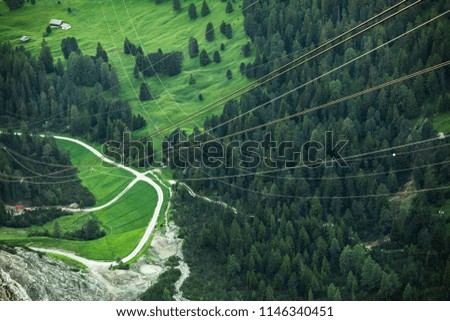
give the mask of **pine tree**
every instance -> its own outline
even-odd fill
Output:
[[[249,57],[251,53],[251,49],[249,41],[248,43],[243,46],[242,47],[242,52],[244,56],[245,57]]]
[[[140,101],[145,101],[153,99],[153,97],[150,91],[150,89],[147,83],[143,82],[140,86],[140,92],[139,97]]]
[[[228,23],[227,25],[226,23],[225,29],[225,33],[224,33],[227,38],[230,39],[232,38],[233,34],[232,27],[230,23]]]
[[[193,85],[197,82],[196,81],[192,74],[190,74],[189,80],[189,84],[192,85]]]
[[[212,23],[210,21],[207,25],[205,35],[206,40],[209,41],[213,41],[215,38],[214,28]]]
[[[225,46],[224,43],[221,43],[220,48],[221,51],[224,51],[225,50]]]
[[[198,99],[201,101],[205,100],[204,99],[203,95],[201,94],[199,94]]]
[[[103,48],[100,42],[98,42],[96,52],[96,58],[102,58],[102,59],[106,64],[109,60],[108,59],[108,56],[106,52]]]
[[[245,74],[246,70],[246,66],[244,62],[241,62],[240,67],[240,72],[243,76]]]
[[[210,14],[210,10],[208,4],[207,5],[206,0],[203,0],[201,11],[201,16],[204,17]]]
[[[127,37],[124,41],[124,53],[128,55],[129,54],[131,54],[130,47],[131,44],[128,38]]]
[[[180,12],[181,10],[182,9],[180,0],[173,0],[173,10],[177,12]]]
[[[63,39],[61,42],[61,48],[65,59],[68,59],[71,53],[74,52],[80,54],[81,52],[78,46],[78,44],[76,38],[72,37],[70,37]]]
[[[220,25],[220,32],[225,35],[226,29],[226,25],[227,25],[225,21],[222,21]]]
[[[197,39],[194,37],[190,37],[189,40],[188,47],[189,55],[191,59],[197,57],[199,53],[199,48]]]
[[[219,52],[217,51],[215,51],[213,55],[213,59],[215,63],[220,63],[221,61],[221,57]]]
[[[54,71],[53,58],[51,52],[51,51],[45,40],[43,40],[41,46],[41,51],[40,53],[39,60],[43,67],[46,73],[51,73]]]
[[[340,291],[334,284],[335,283],[332,283],[328,286],[327,291],[327,296],[328,300],[333,301],[339,301],[341,300],[341,296]]]
[[[230,1],[228,1],[227,4],[226,9],[226,13],[232,13],[233,11],[233,7]]]
[[[191,20],[193,20],[197,19],[197,11],[196,7],[194,3],[191,3],[188,8],[188,16],[189,16]]]
[[[361,278],[361,286],[365,287],[369,291],[373,291],[379,289],[382,277],[382,271],[379,265],[369,256],[366,259],[362,267]]]
[[[234,77],[233,76],[232,72],[229,68],[226,73],[226,76],[228,80],[230,80]]]
[[[205,49],[203,49],[200,54],[200,64],[201,66],[205,66],[209,64],[210,64],[211,61],[208,54]]]

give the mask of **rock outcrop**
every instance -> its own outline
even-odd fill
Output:
[[[147,274],[138,273],[139,266],[146,263],[144,261],[136,263],[132,271],[118,270],[112,271],[105,268],[92,269],[86,272],[80,271],[60,261],[39,253],[18,249],[16,255],[0,250],[0,300],[27,300],[74,301],[121,300],[134,300],[155,281],[159,273]]]

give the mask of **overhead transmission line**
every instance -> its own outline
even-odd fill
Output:
[[[416,31],[434,21],[450,13],[450,9],[444,12],[415,27],[384,43],[338,66],[327,72],[322,74],[316,78],[312,79],[307,82],[288,91],[282,95],[270,100],[247,111],[232,118],[206,130],[202,134],[208,133],[229,123],[234,121],[263,107],[272,103],[277,100],[298,90],[305,87],[310,84],[326,76],[331,74],[356,61],[382,48],[415,31]]]
[[[229,138],[234,136],[243,134],[252,131],[265,127],[279,123],[293,118],[301,116],[311,112],[327,108],[357,97],[377,91],[382,89],[405,81],[416,77],[424,74],[432,72],[450,65],[450,60],[441,63],[421,70],[396,79],[387,82],[364,90],[332,101],[312,108],[307,109],[303,111],[299,112],[274,120],[253,127],[248,129],[243,130],[230,134],[209,140],[203,143],[204,144],[212,142]],[[284,94],[273,99],[272,101],[280,99]]]
[[[189,116],[174,123],[175,126],[178,126],[218,107],[227,102],[253,90],[254,89],[280,76],[333,49],[364,33],[382,23],[392,18],[422,2],[422,0],[417,0],[417,1],[382,19],[333,45],[321,51],[325,47],[328,45],[373,21],[403,4],[407,1],[402,1],[371,18],[354,27],[301,56],[286,64],[280,67],[266,75],[254,81],[247,85],[240,88],[193,113]],[[174,127],[172,126],[167,126],[153,133],[148,137],[143,138],[150,138],[160,134]],[[309,58],[308,56],[312,54],[315,54]]]
[[[218,176],[211,176],[198,178],[176,179],[176,181],[199,181],[220,179],[237,178],[251,176],[257,176],[280,179],[300,179],[311,180],[334,179],[359,177],[360,175],[350,176],[318,178],[275,176],[264,175],[270,173],[281,172],[305,168],[310,169],[309,165],[303,164],[298,166],[286,167],[256,172],[245,171],[246,173],[228,175]],[[404,152],[399,152],[391,154],[374,157],[360,157],[383,152],[392,151],[419,144],[428,143],[437,139],[441,140],[445,138],[432,138],[434,139],[429,139],[392,147],[385,149],[368,152],[350,156],[343,158],[347,163],[352,162],[357,162],[389,157],[398,157],[404,155],[440,148],[447,146],[450,146],[450,143]],[[395,170],[381,173],[373,173],[369,175],[362,175],[365,176],[372,176],[384,174],[388,174],[391,172],[398,172],[411,170],[434,165],[443,165],[450,162],[443,162],[406,169]],[[325,166],[333,164],[334,160],[326,160],[323,162]],[[444,137],[446,138],[450,137],[450,134]],[[229,168],[235,170],[239,168]],[[242,171],[242,168],[238,169]]]

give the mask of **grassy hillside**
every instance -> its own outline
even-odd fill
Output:
[[[102,166],[102,161],[96,156],[81,146],[77,144],[66,141],[57,140],[58,147],[69,152],[72,164],[79,168],[79,177],[82,181],[82,184],[88,188],[93,193],[96,198],[96,206],[107,203],[109,201],[122,191],[133,179],[133,175],[127,171],[116,167],[108,167]]]
[[[45,29],[51,18],[63,19],[73,27],[69,30],[53,29],[51,35],[45,38],[52,50],[54,57],[63,59],[60,47],[61,40],[72,35],[78,39],[79,46],[85,54],[95,54],[97,42],[101,42],[104,48],[108,52],[110,60],[117,70],[125,99],[130,101],[134,112],[140,113],[147,119],[148,128],[140,130],[139,134],[144,135],[154,131],[158,127],[164,127],[208,104],[248,82],[239,72],[240,62],[250,62],[254,57],[244,58],[241,48],[248,40],[243,29],[243,18],[240,7],[242,1],[236,1],[233,13],[225,13],[226,3],[212,0],[208,2],[211,12],[207,17],[201,17],[200,12],[202,0],[182,1],[182,12],[176,13],[172,8],[172,1],[168,0],[159,5],[149,0],[122,1],[118,0],[102,1],[61,0],[59,4],[52,0],[38,0],[35,6],[27,2],[24,7],[15,11],[9,11],[4,1],[0,1],[0,41],[10,41],[19,45],[19,38],[23,35],[30,36],[31,40],[24,46],[38,54]],[[140,81],[133,77],[134,57],[123,54],[123,42],[125,37],[143,48],[144,53],[156,52],[160,47],[165,53],[174,50],[182,51],[184,55],[183,72],[179,75],[171,78],[166,76],[146,78],[150,87],[157,100],[141,103],[138,99]],[[223,62],[217,64],[213,62],[208,66],[200,67],[199,58],[189,59],[187,42],[191,35],[198,39],[200,50],[206,49],[211,59],[214,51],[219,50]],[[224,20],[233,26],[233,38],[229,40],[220,33],[219,25]],[[210,43],[205,40],[205,31],[208,21],[214,24],[216,39]],[[187,13],[188,6],[192,1],[196,4],[199,17],[194,21],[190,20]],[[190,129],[196,125],[201,127],[205,117],[200,117],[193,122],[185,124],[183,128]],[[187,81],[191,73],[196,79],[196,84],[190,86]],[[233,79],[228,81],[225,75],[228,69],[233,71]],[[220,51],[220,43],[225,43],[226,51]],[[201,92],[205,100],[200,103],[198,96]],[[70,4],[71,14],[67,9]]]
[[[143,182],[139,182],[118,201],[111,206],[101,211],[93,213],[81,213],[63,217],[48,223],[42,227],[52,233],[54,224],[57,220],[61,228],[62,233],[74,231],[80,228],[87,219],[91,216],[99,220],[107,233],[106,237],[91,241],[77,241],[39,237],[34,237],[26,238],[26,233],[34,229],[42,229],[35,227],[24,229],[14,229],[0,228],[0,240],[8,241],[16,244],[49,248],[57,248],[71,251],[83,257],[90,259],[107,261],[125,257],[133,250],[140,240],[153,213],[156,203],[157,195],[154,189],[149,185]]]

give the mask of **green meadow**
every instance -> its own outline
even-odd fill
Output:
[[[144,182],[138,182],[116,202],[110,206],[94,213],[79,213],[62,217],[47,223],[43,226],[18,229],[0,227],[0,239],[8,243],[17,245],[61,249],[73,252],[85,258],[103,261],[110,261],[127,256],[139,242],[153,214],[157,201],[157,194],[153,187]],[[79,176],[83,183],[96,197],[96,206],[107,203],[124,189],[134,179],[132,174],[120,168],[103,166],[99,158],[78,144],[66,141],[57,140],[58,147],[69,152],[73,165],[79,168]],[[106,232],[106,236],[100,239],[89,241],[77,241],[44,237],[28,237],[29,232],[47,230],[52,235],[57,221],[62,234],[79,230],[90,217],[99,220],[102,228]],[[169,197],[167,188],[161,185],[165,199],[165,203],[158,218],[157,228],[164,227],[164,215]]]
[[[107,52],[111,63],[117,69],[124,99],[130,102],[134,112],[142,114],[146,119],[148,124],[147,128],[139,130],[138,135],[147,135],[162,127],[169,126],[175,121],[179,120],[244,85],[248,83],[247,79],[239,73],[240,62],[248,63],[255,59],[253,55],[245,59],[240,48],[249,40],[244,31],[241,9],[241,1],[235,1],[233,13],[225,13],[226,2],[208,0],[211,12],[207,17],[201,17],[200,12],[202,0],[181,1],[182,11],[178,13],[172,10],[172,1],[166,1],[158,5],[149,0],[122,1],[118,0],[102,1],[61,0],[59,5],[55,0],[37,0],[35,6],[27,2],[24,7],[15,11],[10,11],[4,2],[0,0],[0,40],[20,44],[19,38],[25,34],[32,39],[24,46],[37,54],[47,25],[52,18],[61,19],[73,26],[70,30],[53,29],[51,35],[45,38],[51,48],[55,61],[59,58],[63,59],[60,44],[62,39],[71,36],[77,38],[80,48],[84,54],[94,55],[98,41]],[[134,57],[123,53],[123,42],[126,36],[135,44],[143,48],[144,53],[156,52],[160,47],[164,52],[181,51],[184,56],[182,73],[174,77],[156,76],[145,79],[157,100],[141,103],[138,99],[140,81],[133,77]],[[198,39],[200,50],[206,49],[211,59],[215,50],[220,52],[222,60],[219,64],[213,63],[201,68],[198,57],[191,60],[188,53],[188,40],[191,35]],[[220,33],[219,27],[222,20],[232,24],[234,38],[228,39]],[[205,30],[208,22],[212,22],[215,29],[215,40],[209,43],[205,38]],[[203,127],[205,115],[183,125],[182,129],[191,130],[194,126]],[[194,21],[189,19],[187,9],[191,1],[197,5],[198,18]],[[187,84],[191,73],[197,82],[193,85]],[[228,80],[225,73],[229,68],[233,74],[233,79]],[[198,96],[201,92],[205,101],[199,101]],[[220,51],[221,43],[225,44],[225,51]],[[213,112],[219,113],[222,106]],[[66,10],[70,6],[73,12]]]
[[[450,132],[450,112],[445,112],[447,113],[442,113],[437,115],[432,118],[433,128],[436,130],[445,134],[449,134]]]
[[[16,229],[0,228],[0,239],[17,245],[47,248],[61,249],[72,252],[85,258],[102,261],[109,261],[127,256],[137,245],[153,215],[157,200],[157,195],[155,190],[151,186],[144,182],[138,182],[135,186],[128,191],[122,198],[112,205],[103,210],[92,213],[79,213],[63,217],[48,223],[41,227],[34,227],[23,229]],[[52,233],[55,223],[58,222],[62,233],[75,231],[81,228],[83,224],[90,217],[97,219],[101,222],[102,228],[106,231],[107,235],[99,239],[90,241],[79,241],[41,237],[27,237],[27,233],[32,231],[45,229]]]
[[[122,191],[134,178],[133,174],[125,170],[115,167],[103,165],[101,160],[96,156],[78,144],[66,141],[57,140],[58,147],[70,153],[71,163],[79,169],[78,177],[82,180],[82,184],[92,192],[96,198],[96,204],[97,206],[105,204]]]

